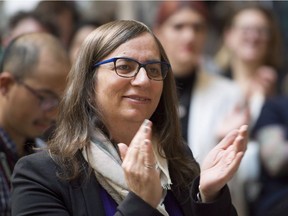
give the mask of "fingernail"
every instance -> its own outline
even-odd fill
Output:
[[[248,125],[243,125],[240,127],[240,131],[247,131],[248,129]]]
[[[150,122],[148,119],[145,119],[143,123],[144,126],[148,126]]]

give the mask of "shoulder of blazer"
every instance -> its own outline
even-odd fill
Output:
[[[83,215],[90,216],[95,215],[104,216],[105,214],[99,192],[99,185],[95,176],[96,175],[84,176],[86,175],[81,175],[77,178],[73,180],[67,180],[59,178],[59,173],[61,173],[62,168],[58,165],[57,160],[57,156],[51,156],[45,149],[44,151],[38,152],[22,158],[18,161],[18,166],[16,166],[16,172],[25,173],[25,176],[29,176],[29,181],[35,181],[39,187],[44,188],[50,195],[55,196],[55,200],[60,200],[68,211],[74,215]],[[86,170],[87,166],[85,160],[84,166]]]

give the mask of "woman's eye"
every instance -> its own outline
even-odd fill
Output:
[[[130,68],[130,66],[128,65],[117,65],[117,68],[115,69],[120,70],[129,70]]]
[[[184,25],[182,24],[176,24],[172,27],[176,30],[182,30],[184,27]]]
[[[128,74],[132,72],[133,72],[133,66],[132,68],[130,64],[117,64],[116,66],[116,70],[118,74]]]
[[[156,68],[153,67],[151,68],[149,68],[149,76],[153,77],[157,77],[161,76],[161,69],[154,67]]]

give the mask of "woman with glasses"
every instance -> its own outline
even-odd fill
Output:
[[[249,106],[251,121],[251,126],[255,123],[261,110],[264,100],[269,97],[274,96],[282,91],[280,81],[283,75],[279,70],[282,62],[280,48],[281,45],[279,27],[274,16],[273,12],[266,8],[255,5],[244,5],[231,13],[229,20],[226,24],[224,33],[223,46],[217,56],[216,59],[223,71],[223,75],[231,79],[235,80],[247,99]]]
[[[145,25],[136,21],[115,21],[99,27],[88,36],[82,46],[78,58],[69,74],[69,83],[63,100],[60,106],[60,115],[55,134],[49,145],[49,149],[22,159],[16,166],[13,176],[12,215],[98,215],[144,215],[204,215],[237,215],[231,203],[229,192],[226,182],[231,179],[238,167],[246,148],[247,126],[243,126],[227,135],[208,155],[200,173],[199,166],[182,140],[177,113],[177,102],[174,80],[169,61],[159,41]]]
[[[254,127],[266,99],[274,96],[280,93],[281,86],[280,81],[282,76],[279,72],[281,58],[279,34],[279,30],[273,13],[269,9],[255,5],[244,4],[244,6],[239,8],[235,11],[231,11],[231,17],[227,19],[224,35],[224,45],[218,54],[216,60],[222,66],[223,75],[235,81],[245,96],[247,103],[247,109],[249,113],[249,123],[252,133],[255,129]],[[251,191],[255,188],[255,184],[259,186],[259,175],[261,171],[259,156],[260,155],[259,148],[260,145],[252,140],[248,145],[248,151],[244,160],[240,167],[238,177],[238,184],[235,188],[235,194],[240,198],[242,193],[243,198],[241,202],[247,211],[249,211],[249,202],[253,203],[255,195]]]

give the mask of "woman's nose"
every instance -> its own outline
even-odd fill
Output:
[[[148,76],[145,68],[143,67],[141,67],[136,75],[132,80],[131,83],[134,85],[145,85],[149,84],[150,80]]]
[[[191,27],[190,28],[186,28],[183,32],[183,37],[189,40],[195,40],[196,36],[196,34],[195,30]]]

